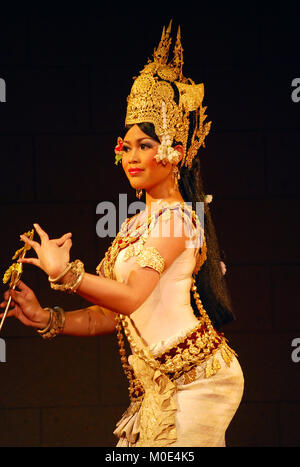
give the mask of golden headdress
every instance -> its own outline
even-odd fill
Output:
[[[127,100],[127,109],[125,125],[148,122],[153,124],[157,135],[162,145],[171,146],[174,141],[183,145],[184,155],[180,165],[191,168],[193,160],[201,146],[205,147],[204,140],[210,130],[211,122],[204,123],[206,107],[201,107],[204,95],[204,83],[196,84],[189,78],[185,78],[182,73],[183,61],[183,49],[181,43],[180,26],[178,29],[176,41],[173,52],[173,58],[168,62],[169,52],[172,39],[170,36],[172,20],[167,29],[163,28],[161,39],[158,47],[154,50],[152,62],[150,59],[134,82]],[[189,147],[187,147],[189,131],[193,131]],[[191,115],[193,120],[191,124]]]

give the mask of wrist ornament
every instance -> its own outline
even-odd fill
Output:
[[[51,308],[47,307],[43,309],[46,310],[50,312],[49,319],[47,326],[43,329],[41,330],[37,330],[37,331],[41,336],[42,338],[46,339],[50,339],[61,333],[63,330],[65,322],[65,313],[64,311],[61,307],[57,306],[53,308]]]
[[[52,289],[57,290],[63,291],[70,294],[72,293],[76,293],[77,289],[79,286],[83,278],[85,272],[84,268],[84,264],[79,260],[75,260],[74,262],[69,263],[65,269],[58,277],[54,278],[48,277],[49,282]],[[71,279],[63,283],[59,283],[69,271],[72,273]]]

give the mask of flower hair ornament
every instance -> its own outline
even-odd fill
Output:
[[[206,194],[205,193],[204,198],[205,203],[209,204],[211,203],[213,199],[213,195],[211,194]]]
[[[164,166],[168,162],[172,164],[177,164],[180,159],[180,153],[171,146],[171,139],[167,132],[167,123],[166,106],[164,101],[162,101],[162,108],[163,128],[164,132],[162,136],[162,141],[158,148],[157,154],[156,154],[155,158],[157,162],[162,162]]]
[[[115,150],[115,164],[117,165],[122,159],[123,153],[124,155],[123,144],[123,139],[120,137],[118,137],[117,144],[115,147],[114,152]]]

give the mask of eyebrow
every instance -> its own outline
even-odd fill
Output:
[[[154,141],[152,137],[151,139],[150,135],[149,137],[143,137],[136,140],[137,142],[141,142],[142,140],[149,139]],[[130,144],[130,141],[124,140],[122,141],[125,143]]]

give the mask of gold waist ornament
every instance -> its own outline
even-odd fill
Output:
[[[123,370],[129,381],[129,394],[131,401],[143,398],[144,393],[144,389],[138,379],[135,377],[133,369],[129,363],[126,354],[123,331],[127,338],[133,352],[154,370],[156,369],[168,376],[170,380],[174,382],[183,375],[184,377],[184,384],[194,381],[196,377],[196,367],[205,362],[205,377],[208,378],[214,375],[221,367],[218,357],[215,355],[218,350],[222,358],[228,367],[230,366],[233,356],[237,354],[230,348],[224,335],[214,329],[208,316],[204,309],[195,285],[195,279],[193,279],[192,291],[199,311],[201,315],[197,326],[183,337],[181,341],[158,355],[152,356],[148,348],[138,346],[129,330],[125,315],[116,315],[116,324],[119,349]]]

